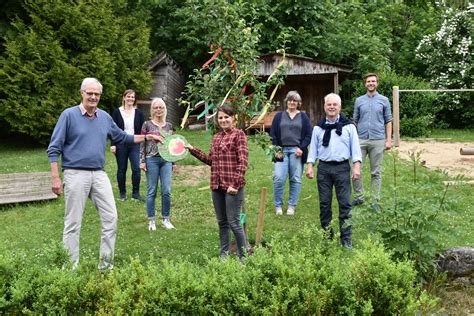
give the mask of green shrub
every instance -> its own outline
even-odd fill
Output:
[[[393,161],[393,167],[394,183],[392,187],[393,194],[386,203],[381,206],[379,211],[374,211],[374,205],[368,204],[354,209],[353,216],[355,225],[361,225],[369,228],[371,232],[380,236],[387,248],[391,249],[396,260],[404,260],[408,258],[413,261],[421,279],[428,279],[435,271],[435,256],[441,251],[441,241],[439,236],[448,231],[447,224],[443,222],[439,215],[451,207],[450,199],[446,196],[448,188],[441,185],[439,179],[425,179],[421,185],[419,180],[420,152],[410,154],[413,167],[412,179],[400,179],[397,174],[397,164],[401,163],[397,151],[395,151],[390,153]],[[401,188],[403,184],[403,194]]]
[[[255,315],[300,314],[332,315],[337,314],[359,315],[382,314],[412,314],[421,307],[417,299],[418,289],[415,282],[416,272],[409,261],[393,261],[390,254],[378,243],[370,240],[363,241],[354,251],[347,251],[335,242],[326,241],[321,230],[314,227],[305,227],[300,235],[289,241],[274,239],[265,247],[257,248],[254,254],[246,259],[245,267],[233,258],[223,261],[216,258],[208,260],[207,265],[203,266],[184,261],[180,262],[152,258],[142,261],[138,258],[132,258],[129,263],[108,273],[101,273],[95,270],[95,263],[83,262],[78,270],[63,269],[54,262],[50,265],[26,264],[18,257],[2,255],[0,263],[2,274],[2,296],[0,313],[71,314],[97,313],[102,314],[242,314]],[[431,303],[432,299],[424,295],[423,304]]]

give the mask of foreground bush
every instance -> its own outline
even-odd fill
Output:
[[[353,251],[342,249],[337,242],[323,241],[319,230],[306,228],[299,237],[289,242],[275,240],[263,248],[256,249],[254,255],[247,258],[245,267],[232,258],[226,261],[211,258],[206,266],[200,266],[187,262],[177,262],[150,258],[143,262],[138,258],[133,258],[129,265],[117,268],[109,273],[96,272],[94,263],[83,263],[76,272],[58,267],[60,260],[53,260],[50,266],[39,266],[27,259],[16,256],[3,254],[0,258],[1,285],[0,290],[0,313],[77,314],[91,313],[110,314],[256,314],[260,315],[281,314],[318,314],[327,315],[340,314],[359,315],[382,314],[413,314],[422,304],[417,297],[418,290],[415,281],[416,273],[410,262],[394,262],[382,246],[369,240],[363,242]],[[423,295],[424,301],[430,301]]]

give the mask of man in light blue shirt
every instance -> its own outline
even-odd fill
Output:
[[[340,113],[341,109],[341,100],[338,94],[331,93],[324,97],[324,109],[327,117],[321,120],[313,129],[307,163],[306,177],[314,179],[314,165],[318,159],[317,182],[320,204],[320,220],[322,228],[327,231],[331,240],[335,233],[330,225],[332,218],[332,192],[334,186],[339,207],[339,227],[341,244],[345,247],[351,249],[352,245],[351,237],[352,228],[348,221],[351,216],[351,165],[348,161],[352,161],[352,181],[360,178],[360,170],[362,158],[356,129],[354,124]]]
[[[388,98],[380,94],[376,91],[378,84],[378,78],[376,74],[371,73],[364,76],[365,85],[367,89],[367,93],[357,98],[355,102],[354,111],[354,121],[357,126],[362,154],[362,163],[364,163],[366,156],[369,155],[371,176],[371,188],[372,198],[376,201],[380,200],[382,166],[384,150],[389,150],[392,146],[391,140],[392,128],[392,116],[390,104]],[[362,177],[354,181],[355,200],[351,203],[354,206],[365,202],[364,191]]]

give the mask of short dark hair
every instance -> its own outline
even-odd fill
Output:
[[[375,73],[368,73],[364,75],[363,78],[364,82],[366,82],[366,80],[368,77],[372,77],[373,76],[377,78],[378,81],[378,75]]]

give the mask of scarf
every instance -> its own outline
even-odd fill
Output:
[[[326,122],[326,118],[321,119],[318,123],[319,124],[316,125],[325,130],[323,138],[323,146],[326,147],[330,144],[329,143],[331,136],[331,131],[332,129],[336,129],[336,134],[339,136],[343,135],[342,134],[342,129],[345,125],[352,124],[354,123],[342,114],[341,113],[338,122],[334,124],[327,124]]]

